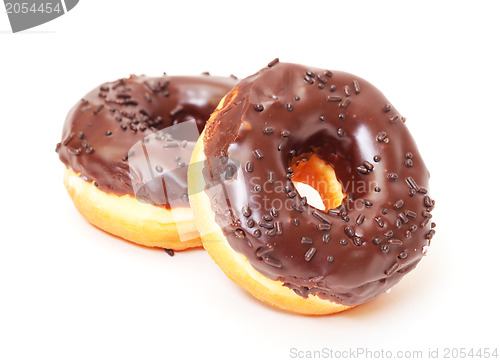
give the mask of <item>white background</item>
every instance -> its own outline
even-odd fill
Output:
[[[296,360],[293,348],[304,351],[326,348],[338,351],[361,348],[377,351],[424,351],[439,349],[441,357],[447,348],[500,348],[498,281],[500,244],[498,171],[500,167],[498,148],[500,92],[499,13],[496,1],[230,1],[114,1],[84,0],[62,18],[22,33],[12,34],[3,7],[0,16],[0,155],[1,159],[0,298],[0,361],[172,361],[201,359],[268,361]],[[138,247],[101,232],[84,221],[74,207],[62,184],[62,165],[54,151],[68,109],[87,92],[101,83],[134,73],[195,75],[208,70],[213,74],[246,77],[274,59],[351,72],[365,78],[380,88],[405,117],[431,172],[431,195],[438,202],[433,214],[438,228],[427,257],[401,283],[375,301],[336,316],[306,317],[280,311],[259,302],[228,280],[202,249],[169,256],[163,251]]]

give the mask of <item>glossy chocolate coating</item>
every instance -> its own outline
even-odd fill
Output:
[[[187,121],[195,121],[200,133],[209,117],[221,99],[236,83],[236,79],[208,76],[193,76],[189,77],[175,76],[150,77],[133,75],[128,78],[103,84],[90,92],[70,110],[65,123],[61,142],[56,149],[62,162],[69,168],[78,173],[86,180],[93,181],[99,190],[121,196],[126,194],[134,196],[134,187],[141,192],[136,196],[142,200],[160,206],[169,206],[165,192],[182,195],[187,193],[187,166],[170,173],[162,182],[161,172],[153,179],[146,179],[145,175],[132,171],[129,166],[129,151],[133,145],[160,130]],[[161,159],[168,164],[166,169],[172,170],[168,163],[182,157],[188,165],[191,147],[183,147],[169,148],[165,143],[165,147],[149,147],[152,168],[158,165],[153,162]],[[188,155],[181,154],[189,151]]]
[[[371,300],[395,284],[420,261],[434,233],[430,219],[434,202],[426,195],[429,173],[401,116],[380,91],[363,79],[347,73],[276,62],[244,80],[226,98],[225,107],[208,123],[205,131],[204,148],[207,159],[204,174],[210,186],[214,176],[224,172],[227,157],[240,163],[243,167],[225,185],[225,195],[211,197],[218,225],[225,225],[223,231],[231,248],[245,256],[256,270],[271,279],[281,281],[303,298],[311,294],[345,305],[357,305]],[[325,212],[314,208],[298,195],[290,178],[293,157],[314,154],[333,167],[346,195],[341,206]],[[228,209],[220,200],[230,205]]]

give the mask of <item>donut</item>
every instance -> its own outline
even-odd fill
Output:
[[[214,77],[207,74],[200,76],[168,76],[152,77],[135,75],[103,84],[91,91],[71,109],[65,121],[61,142],[57,144],[56,151],[64,165],[64,184],[78,211],[92,224],[109,233],[141,245],[176,250],[181,250],[201,245],[194,218],[187,199],[187,167],[194,145],[208,118],[221,99],[237,82],[232,78]],[[162,132],[187,125],[191,127],[191,133],[181,140]]]
[[[194,149],[188,173],[189,195],[204,247],[229,278],[259,299],[286,310],[303,314],[317,315],[336,313],[370,301],[396,284],[422,259],[435,232],[431,212],[435,203],[428,193],[429,173],[402,116],[379,90],[365,80],[351,74],[280,62],[276,59],[265,68],[243,80],[225,96],[209,120]],[[305,184],[315,189],[324,205],[311,206],[298,189],[298,184]]]

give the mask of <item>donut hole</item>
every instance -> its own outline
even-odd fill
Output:
[[[293,159],[291,166],[294,172],[291,179],[301,197],[306,196],[309,205],[321,210],[327,210],[336,208],[341,204],[345,195],[342,191],[342,186],[336,175],[334,168],[322,160],[314,154],[306,154]]]

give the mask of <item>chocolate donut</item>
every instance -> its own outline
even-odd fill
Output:
[[[306,314],[322,314],[335,312],[370,301],[393,286],[421,260],[434,234],[431,211],[435,205],[428,192],[429,173],[402,116],[379,90],[365,80],[351,74],[280,62],[275,60],[267,67],[240,82],[225,98],[209,121],[193,155],[193,161],[202,162],[204,166],[189,168],[190,196],[205,247],[229,276],[257,297],[280,307]],[[305,182],[318,190],[325,206],[324,210],[310,206],[297,190],[293,181]],[[283,292],[284,287],[293,290],[294,297]],[[197,182],[196,177],[205,177],[205,186]]]
[[[184,217],[193,239],[181,244],[175,239],[178,227],[172,215],[160,215],[171,210],[170,195],[187,195],[187,167],[179,167],[165,182],[159,163],[153,164],[152,159],[172,160],[182,166],[181,158],[188,164],[192,148],[172,142],[162,136],[163,147],[150,147],[148,160],[157,169],[152,172],[159,174],[154,177],[131,167],[129,157],[134,146],[154,138],[160,130],[188,121],[195,125],[200,133],[203,129],[206,121],[221,99],[236,83],[235,79],[209,76],[209,75],[188,77],[174,76],[149,77],[133,75],[127,78],[103,84],[90,92],[73,107],[66,118],[61,142],[55,150],[66,167],[66,185],[80,212],[93,224],[111,233],[148,246],[158,246],[179,249],[200,245],[193,219],[186,210]],[[111,197],[119,198],[133,207],[134,203],[143,208],[132,221],[126,208],[120,215],[116,209],[124,208],[125,204],[107,204]],[[87,187],[77,194],[76,189],[75,175],[96,190],[91,190]],[[159,215],[162,220],[152,224],[147,218],[148,213]],[[100,206],[89,194],[96,198],[103,197],[99,191],[109,196]],[[102,209],[116,208],[113,214],[101,215],[98,211]],[[150,207],[155,206],[163,210],[155,210]],[[136,195],[143,205],[138,205]],[[197,139],[187,140],[194,144]],[[185,208],[190,209],[187,201]]]

